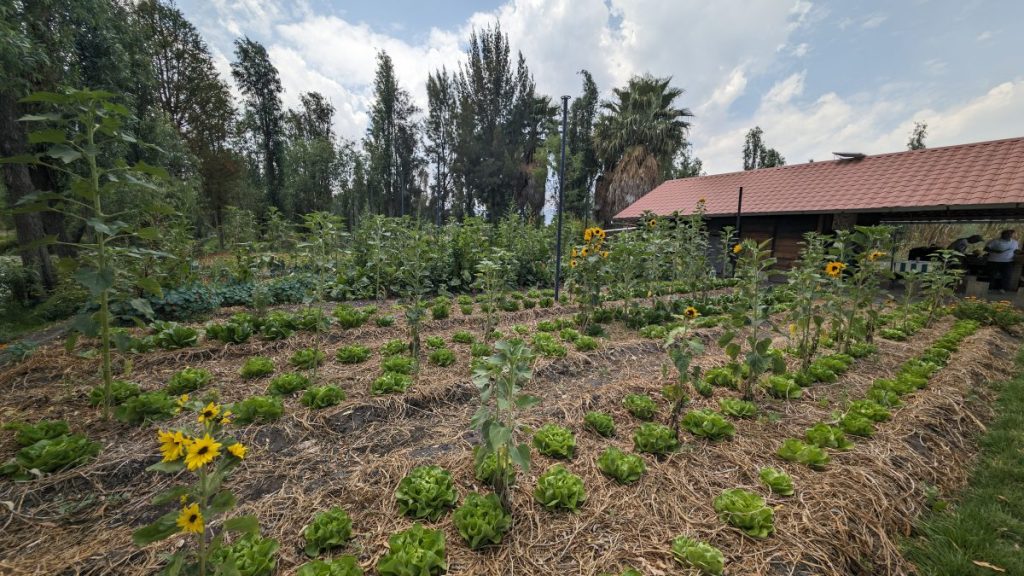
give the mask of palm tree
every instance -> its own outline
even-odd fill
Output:
[[[596,186],[597,217],[605,222],[659,184],[677,152],[684,146],[686,133],[691,123],[683,119],[694,116],[689,109],[673,107],[675,101],[684,91],[670,86],[671,78],[657,78],[647,75],[633,77],[625,88],[614,88],[615,100],[602,102],[603,112],[596,123],[594,135],[595,149],[602,163],[603,171]]]

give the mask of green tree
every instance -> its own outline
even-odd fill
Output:
[[[756,126],[747,133],[743,150],[743,156],[744,170],[752,170],[762,168],[768,168],[782,166],[786,164],[785,159],[779,152],[772,148],[768,148],[764,143],[763,138],[763,130],[758,126]]]
[[[928,126],[926,122],[916,121],[914,127],[908,141],[907,146],[908,150],[918,150],[926,148],[925,141],[927,134],[927,128]]]
[[[670,168],[668,178],[675,179],[692,177],[705,175],[702,160],[693,154],[692,149],[692,144],[687,141],[677,154]]]
[[[418,157],[419,127],[413,118],[420,111],[412,102],[410,94],[398,85],[393,63],[389,55],[382,51],[377,56],[378,65],[374,85],[374,103],[370,111],[370,121],[364,141],[364,148],[369,158],[367,176],[367,184],[373,212],[392,216],[400,216],[411,212],[411,208],[418,203],[419,192],[417,188],[416,176],[423,161]]]
[[[285,156],[287,169],[284,180],[284,203],[292,215],[304,215],[314,212],[326,211],[331,207],[334,192],[340,184],[341,166],[333,137],[333,122],[334,108],[321,93],[311,92],[300,95],[301,106],[299,110],[290,110],[287,115],[287,146]]]
[[[603,113],[596,123],[594,136],[595,148],[602,163],[603,172],[597,183],[596,193],[597,215],[601,221],[608,222],[620,211],[657,186],[677,153],[683,146],[690,123],[685,118],[694,116],[688,109],[676,107],[675,101],[683,94],[683,90],[670,86],[671,78],[657,78],[647,75],[633,77],[625,88],[614,88],[615,100],[602,102]]]
[[[457,134],[458,99],[453,77],[443,68],[427,77],[428,114],[425,127],[427,142],[425,149],[429,163],[433,168],[431,190],[431,210],[434,216],[435,225],[440,225],[446,220],[453,195],[454,183],[453,167]]]
[[[566,146],[567,150],[564,205],[566,212],[573,214],[582,219],[591,217],[593,203],[592,190],[601,166],[593,143],[593,129],[599,102],[598,89],[590,73],[586,69],[579,72],[583,77],[582,95],[572,102],[569,113]]]
[[[259,166],[252,166],[260,176],[269,205],[284,210],[282,199],[283,167],[283,138],[284,134],[281,95],[283,89],[277,69],[272,63],[264,45],[245,37],[235,41],[235,51],[236,61],[231,64],[232,72],[240,91],[245,97],[245,114],[243,126],[253,144],[258,150]]]

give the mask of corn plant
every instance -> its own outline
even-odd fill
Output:
[[[518,427],[517,413],[538,403],[540,399],[522,393],[522,389],[532,376],[533,351],[520,340],[507,341],[501,340],[495,344],[495,354],[482,362],[474,371],[473,380],[480,392],[481,404],[472,419],[472,425],[480,431],[482,443],[475,455],[477,468],[492,454],[495,464],[493,476],[490,480],[506,509],[510,508],[509,482],[514,476],[513,464],[527,471],[530,464],[530,450],[526,443],[516,443]]]
[[[108,92],[84,90],[71,90],[65,93],[38,92],[22,99],[24,103],[39,104],[51,109],[45,113],[24,116],[21,121],[43,126],[28,133],[29,143],[46,146],[42,153],[0,159],[0,163],[21,163],[44,167],[64,175],[69,181],[66,192],[41,192],[25,196],[13,208],[18,212],[55,211],[82,222],[86,232],[80,242],[59,242],[78,249],[79,258],[64,261],[74,267],[73,277],[89,290],[90,298],[99,310],[81,314],[73,320],[69,348],[74,345],[76,334],[100,338],[100,375],[106,395],[103,404],[104,419],[110,416],[110,388],[113,381],[111,355],[111,304],[125,301],[138,315],[150,317],[154,314],[146,299],[132,296],[135,288],[158,296],[162,293],[158,282],[152,277],[141,276],[126,279],[134,286],[126,288],[124,276],[130,273],[125,261],[142,259],[163,254],[140,248],[140,242],[158,240],[159,232],[153,228],[135,228],[122,220],[124,213],[108,213],[105,203],[112,195],[126,189],[139,188],[156,189],[151,178],[166,178],[166,171],[140,162],[130,166],[122,156],[125,146],[145,146],[124,129],[123,125],[130,117],[129,109],[113,101],[114,95]],[[148,211],[170,215],[174,211],[164,205],[153,204]],[[59,243],[51,237],[47,242]]]

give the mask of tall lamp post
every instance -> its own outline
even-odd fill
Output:
[[[554,285],[554,295],[556,303],[559,299],[561,274],[563,206],[564,198],[565,160],[566,150],[568,102],[571,96],[561,96],[562,102],[561,156],[560,164],[557,211],[556,248],[556,261]]]

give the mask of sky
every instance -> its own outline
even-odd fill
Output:
[[[832,152],[882,153],[903,150],[916,120],[928,123],[928,147],[1024,136],[1024,0],[547,0],[374,0],[178,0],[178,5],[210,45],[221,72],[229,81],[234,39],[244,35],[264,43],[282,78],[285,106],[296,107],[301,92],[320,91],[335,105],[337,133],[356,140],[365,135],[377,52],[385,49],[394,61],[399,82],[425,110],[427,73],[443,66],[455,71],[463,60],[470,32],[499,21],[514,50],[522,52],[541,92],[557,102],[561,95],[577,96],[581,90],[580,69],[590,70],[604,98],[635,74],[671,76],[674,85],[686,91],[676,104],[694,112],[688,137],[709,175],[741,170],[744,134],[754,126],[762,127],[766,144],[778,150],[790,164],[832,159]]]

